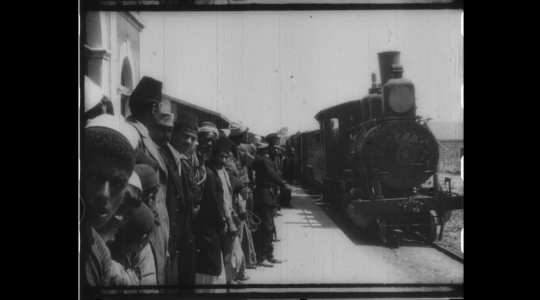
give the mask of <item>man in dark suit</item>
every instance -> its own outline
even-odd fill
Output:
[[[256,179],[254,193],[254,211],[261,221],[260,228],[254,237],[258,264],[258,266],[273,267],[272,263],[281,263],[282,261],[276,259],[273,254],[272,235],[274,231],[273,212],[277,205],[275,191],[275,187],[278,186],[283,190],[291,190],[291,186],[277,174],[277,167],[275,162],[279,153],[279,137],[275,136],[271,136],[268,140],[269,144],[268,149],[268,154],[258,157],[254,164],[256,175]]]
[[[169,234],[169,220],[166,205],[165,195],[168,171],[159,153],[159,147],[150,137],[149,132],[158,122],[161,115],[162,86],[162,82],[154,79],[150,77],[144,76],[140,81],[132,93],[129,100],[129,107],[132,114],[125,120],[136,129],[140,136],[140,140],[137,148],[141,150],[146,155],[155,160],[159,164],[160,191],[157,196],[157,201],[151,208],[155,213],[156,219],[160,226],[155,226],[149,240],[157,252],[155,253],[157,268],[157,278],[159,286],[165,284],[165,277],[167,265],[167,259],[169,255],[167,251]],[[144,163],[139,160],[135,163]]]
[[[193,230],[196,214],[198,209],[197,205],[193,200],[191,181],[191,168],[186,155],[190,148],[197,143],[198,121],[197,116],[191,113],[180,113],[177,118],[176,122],[172,123],[172,117],[168,122],[168,126],[173,126],[170,143],[166,143],[160,148],[160,153],[167,166],[170,176],[167,183],[167,207],[170,222],[169,253],[171,257],[170,280],[167,284],[176,285],[193,285],[196,283],[195,246],[195,239]]]
[[[223,217],[223,188],[217,169],[223,169],[223,162],[220,158],[225,157],[223,152],[225,144],[217,142],[216,137],[218,135],[211,131],[207,131],[198,136],[199,143],[198,152],[201,156],[201,161],[204,162],[206,154],[209,154],[208,159],[205,164],[206,178],[202,195],[201,208],[198,214],[196,222],[196,246],[197,250],[196,265],[196,283],[199,285],[220,284],[219,280],[221,276],[221,283],[225,282],[224,273],[223,250],[220,236],[224,235],[227,231],[227,226]],[[204,290],[200,292],[213,292],[213,290]]]

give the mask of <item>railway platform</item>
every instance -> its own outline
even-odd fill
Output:
[[[310,290],[319,289],[312,284],[325,286],[324,291],[332,291],[332,285],[340,284],[344,286],[333,288],[342,291],[356,291],[355,284],[374,284],[368,288],[374,291],[381,289],[377,284],[387,285],[386,291],[392,286],[397,285],[396,289],[403,291],[407,287],[398,287],[402,284],[424,284],[432,285],[443,284],[461,284],[463,280],[463,264],[449,257],[430,246],[418,242],[405,240],[403,245],[398,249],[389,249],[374,237],[354,232],[349,228],[347,233],[330,218],[331,214],[325,208],[325,203],[321,196],[305,190],[296,184],[292,194],[292,209],[281,208],[280,216],[276,217],[277,237],[282,240],[274,244],[276,258],[287,261],[272,268],[260,267],[254,270],[247,270],[251,280],[245,281],[245,288],[237,292],[261,291],[265,289],[264,285],[272,284],[281,285],[288,285],[287,291],[295,290],[293,285],[299,285],[298,291],[310,286]],[[346,217],[338,215],[332,218],[340,220]],[[271,287],[269,291],[276,292],[276,287]]]

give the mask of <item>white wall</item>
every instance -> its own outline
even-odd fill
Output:
[[[461,12],[448,10],[424,11],[311,11],[185,12],[141,12],[147,26],[141,37],[141,75],[151,76],[164,82],[164,93],[222,113],[232,120],[241,120],[256,132],[265,135],[287,125],[290,132],[318,129],[318,124],[313,117],[319,111],[329,106],[363,97],[371,85],[370,73],[375,71],[380,81],[377,52],[394,50],[401,51],[401,62],[404,68],[404,76],[416,84],[417,114],[437,120],[462,122],[463,114],[460,103],[460,89],[463,78],[463,40],[461,36]]]

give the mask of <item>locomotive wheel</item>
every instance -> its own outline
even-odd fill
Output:
[[[426,239],[428,244],[432,244],[436,240],[442,238],[443,227],[443,223],[441,219],[441,215],[435,210],[431,210],[425,214],[428,220],[428,224],[432,225],[427,225],[423,228],[422,233]]]

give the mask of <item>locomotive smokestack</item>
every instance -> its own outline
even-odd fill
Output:
[[[392,65],[400,65],[400,52],[396,51],[386,51],[388,52],[384,52],[378,53],[379,63],[381,78],[381,84],[384,85],[388,80],[392,78]]]

